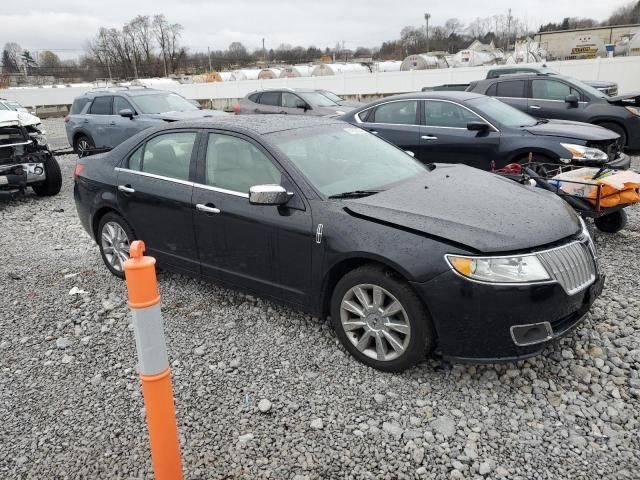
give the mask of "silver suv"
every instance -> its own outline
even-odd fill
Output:
[[[65,119],[67,137],[70,145],[80,157],[91,153],[110,150],[132,136],[145,129],[170,122],[211,117],[217,115],[227,115],[225,112],[201,109],[197,103],[172,92],[147,88],[114,87],[105,89],[96,89],[77,97],[74,101],[69,114]]]
[[[331,99],[315,90],[307,89],[280,88],[278,89],[265,89],[250,93],[234,106],[235,114],[285,114],[323,116],[341,116],[354,108],[340,105]]]

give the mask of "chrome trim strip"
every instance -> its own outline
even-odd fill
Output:
[[[549,321],[535,323],[519,325],[514,325],[510,327],[510,333],[513,341],[515,345],[523,347],[537,344],[546,342],[553,339],[553,330]],[[514,333],[514,328],[524,328],[537,326],[540,325],[544,325],[547,335],[544,339],[528,342],[523,343],[516,340]]]
[[[537,101],[548,101],[557,102],[568,103],[564,100],[557,100],[538,98],[509,97],[499,96],[491,96],[489,97],[500,99],[508,99],[521,100],[525,100],[530,101],[528,100]],[[586,104],[590,102],[580,101],[578,103]]]
[[[240,197],[245,198],[249,198],[248,193],[238,192],[193,182],[173,178],[130,169],[120,167],[116,167],[114,171],[129,173],[142,176],[166,181],[194,187]]]
[[[0,148],[4,148],[16,146],[21,146],[28,145],[32,143],[31,141],[25,141],[27,142],[23,142],[8,144],[0,144]]]

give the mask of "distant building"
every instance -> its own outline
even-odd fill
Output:
[[[534,39],[547,54],[549,59],[563,59],[586,58],[602,57],[606,56],[605,45],[618,43],[640,31],[640,24],[598,27],[559,31],[541,32],[535,34]]]

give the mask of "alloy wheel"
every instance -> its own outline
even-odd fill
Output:
[[[101,244],[103,253],[105,258],[111,267],[118,272],[123,272],[124,266],[124,262],[129,259],[129,255],[130,241],[125,231],[117,222],[110,221],[104,224],[101,234]]]
[[[87,153],[90,149],[91,147],[87,139],[83,137],[78,141],[77,146],[77,153],[79,158],[82,158],[87,155]]]
[[[348,290],[343,297],[340,307],[340,318],[343,329],[351,343],[363,354],[370,358],[380,361],[391,361],[403,355],[407,350],[411,335],[411,329],[407,313],[401,303],[389,292],[378,285],[366,284],[359,284]]]

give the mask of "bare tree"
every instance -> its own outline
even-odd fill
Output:
[[[168,76],[167,63],[169,47],[169,30],[170,26],[164,14],[160,14],[158,15],[154,15],[152,24],[153,26],[153,31],[158,45],[160,49],[160,53],[163,61],[164,71],[164,77]]]

